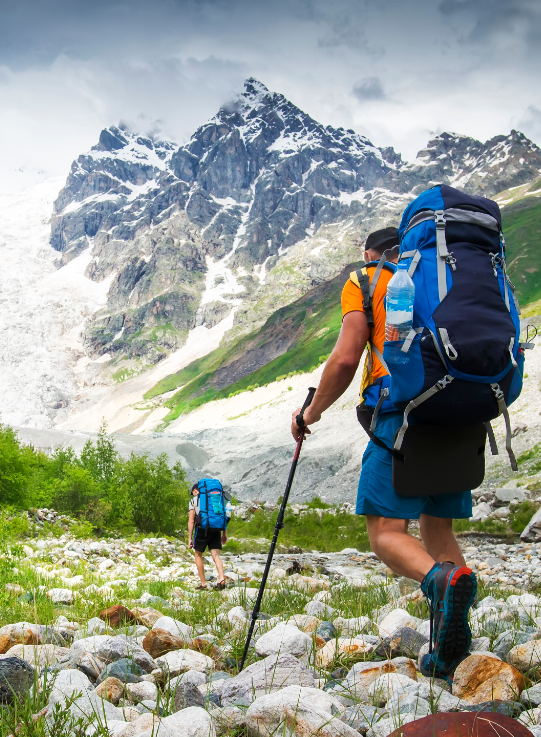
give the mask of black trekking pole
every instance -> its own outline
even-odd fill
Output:
[[[280,529],[284,526],[283,521],[290,491],[295,473],[300,453],[305,436],[304,413],[312,401],[317,388],[310,387],[305,401],[300,413],[296,418],[297,424],[301,430],[301,434],[297,444],[283,498],[276,522],[274,533],[256,602],[252,611],[250,626],[239,670],[239,674],[243,669],[248,652],[256,621],[258,618],[265,587],[277,542]]]

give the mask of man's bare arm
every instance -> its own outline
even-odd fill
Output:
[[[344,317],[340,334],[336,344],[327,362],[314,398],[310,406],[304,413],[305,424],[309,425],[319,421],[323,412],[327,409],[346,391],[354,377],[364,350],[369,339],[370,332],[364,312],[355,311],[349,313]],[[298,440],[300,436],[300,432],[295,420],[300,408],[293,413],[292,430],[293,437]]]
[[[193,531],[195,520],[195,511],[192,509],[190,509],[189,513],[188,528],[189,546],[192,547],[192,539]]]

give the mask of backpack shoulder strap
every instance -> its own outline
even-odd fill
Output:
[[[383,269],[394,272],[394,266],[385,262],[385,254],[379,262],[369,262],[365,264],[359,269],[350,273],[350,279],[361,291],[363,299],[363,309],[365,313],[369,327],[373,326],[373,321],[372,298],[379,279],[380,274]],[[371,281],[367,268],[376,266],[376,270]]]
[[[372,302],[370,292],[370,280],[367,271],[367,267],[366,265],[355,271],[350,274],[350,280],[361,290],[363,301],[363,310],[366,316],[367,320],[369,326],[373,326],[373,319]]]

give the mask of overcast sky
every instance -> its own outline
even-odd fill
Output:
[[[410,160],[432,135],[444,131],[460,132],[483,140],[516,127],[541,145],[541,1],[533,0],[0,0],[0,189],[30,181],[35,171],[50,176],[65,176],[73,159],[96,142],[101,128],[128,119],[142,131],[158,127],[181,144],[241,88],[244,78],[254,75],[274,91],[279,91],[322,123],[354,128],[380,146],[392,146]],[[18,168],[26,169],[27,175],[15,174]]]

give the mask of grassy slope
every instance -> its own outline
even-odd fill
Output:
[[[533,195],[525,197],[502,208],[503,226],[507,247],[509,275],[516,288],[516,293],[522,307],[541,299],[541,197]]]
[[[275,312],[261,328],[231,345],[220,347],[208,355],[191,363],[184,369],[163,379],[144,396],[148,399],[181,387],[165,404],[171,410],[164,422],[169,423],[180,415],[191,411],[211,400],[225,398],[234,393],[267,384],[292,372],[314,369],[333,348],[341,326],[340,292],[347,275],[356,265],[349,265],[337,279],[313,289],[295,302]],[[517,295],[522,307],[541,300],[541,197],[524,193],[541,188],[540,180],[515,191],[509,191],[496,197],[507,203],[502,209],[503,225],[507,243],[509,275],[516,287]],[[246,371],[236,372],[231,380],[216,381],[215,372],[235,363],[243,354],[256,353],[257,348],[274,339],[278,325],[287,321],[298,334],[290,348],[255,370],[250,371],[248,361]]]
[[[292,372],[309,370],[317,367],[333,348],[340,330],[341,322],[340,294],[348,273],[358,266],[354,264],[347,267],[339,277],[313,289],[297,301],[279,310],[270,317],[262,328],[243,338],[233,346],[221,347],[178,372],[163,379],[144,396],[148,398],[182,387],[166,404],[171,410],[165,421],[169,422],[209,401],[227,397],[233,393],[269,383]],[[254,371],[248,372],[241,378],[218,388],[214,383],[214,372],[232,363],[248,351],[256,352],[258,347],[271,340],[285,321],[289,321],[292,328],[298,332],[297,338],[288,350]]]

